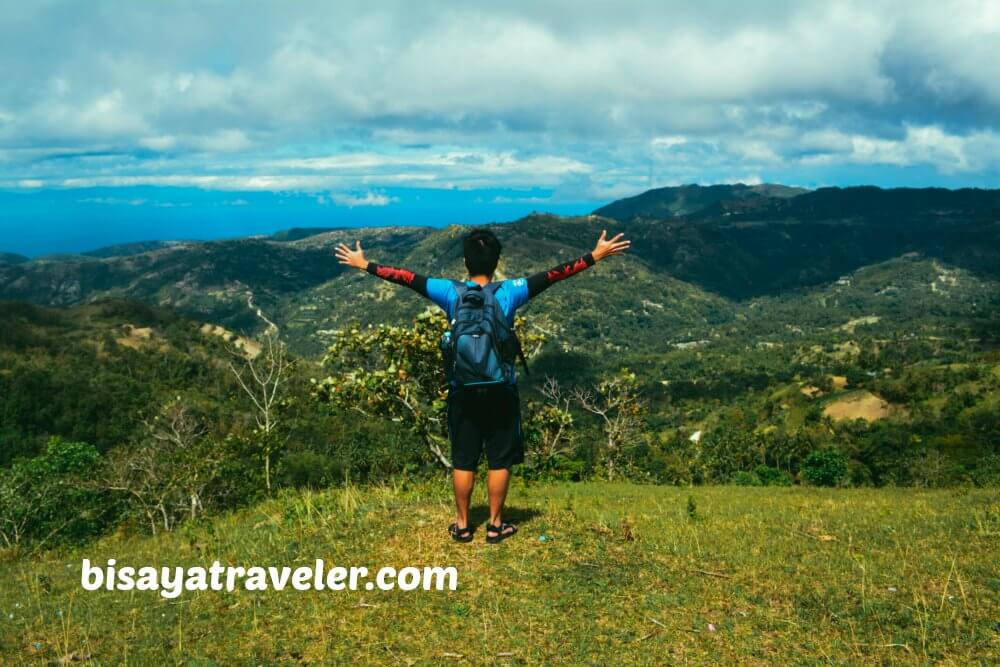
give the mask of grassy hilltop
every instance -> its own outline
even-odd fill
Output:
[[[472,545],[453,544],[443,530],[452,513],[444,484],[291,493],[249,509],[154,538],[112,536],[88,547],[3,563],[0,574],[0,663],[43,664],[89,656],[92,664],[220,665],[225,664],[674,664],[995,664],[999,658],[1000,569],[995,558],[1000,512],[995,493],[984,491],[753,489],[732,487],[678,488],[599,483],[527,485],[516,484],[509,516],[521,522],[521,534],[497,547],[484,544],[481,527]],[[186,592],[173,601],[152,592],[87,592],[79,587],[80,559],[104,563],[166,565],[304,565],[323,557],[329,565],[456,566],[460,584],[455,592]]]

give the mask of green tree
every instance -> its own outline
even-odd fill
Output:
[[[101,465],[101,456],[92,445],[78,442],[68,442],[56,437],[49,440],[45,452],[37,457],[16,462],[9,469],[0,469],[0,538],[8,547],[30,541],[40,545],[53,542],[81,540],[98,534],[108,520],[109,506],[99,491],[87,487],[83,481]]]
[[[824,450],[815,450],[806,457],[802,467],[802,474],[810,483],[819,486],[837,486],[847,478],[848,472],[848,461],[840,452],[830,449]]]
[[[429,308],[418,314],[409,327],[384,324],[336,331],[333,343],[323,361],[332,373],[328,377],[315,382],[315,394],[318,399],[369,417],[375,416],[406,424],[412,433],[420,439],[434,460],[447,468],[451,467],[447,452],[447,385],[441,356],[440,341],[448,326],[446,318],[439,308]],[[520,336],[527,355],[537,350],[544,337],[534,332],[526,332]],[[516,318],[515,329],[524,330],[524,318]]]
[[[316,383],[316,394],[319,399],[369,417],[376,416],[408,424],[411,431],[418,436],[435,459],[446,467],[452,466],[446,454],[447,426],[445,417],[447,390],[439,345],[440,338],[448,327],[447,320],[440,311],[428,309],[416,317],[412,327],[385,325],[338,330],[323,363],[331,369],[330,375]]]

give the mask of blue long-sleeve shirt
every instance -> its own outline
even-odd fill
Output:
[[[595,260],[591,252],[577,259],[558,265],[547,271],[539,272],[530,276],[504,280],[495,292],[496,298],[507,320],[509,327],[513,325],[516,310],[556,282],[569,277],[594,265]],[[369,262],[366,268],[367,272],[394,283],[407,286],[429,299],[444,310],[450,322],[454,315],[458,300],[456,281],[424,276],[406,269]],[[465,281],[469,285],[475,285],[474,281]]]

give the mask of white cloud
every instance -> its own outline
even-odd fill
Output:
[[[102,2],[99,10],[64,17],[43,5],[23,5],[0,25],[0,146],[0,183],[76,187],[82,184],[173,184],[217,189],[367,192],[384,186],[479,187],[547,186],[596,196],[674,179],[694,181],[801,167],[929,165],[942,174],[997,173],[1000,153],[992,150],[1000,127],[1000,81],[993,64],[1000,59],[1000,10],[997,3],[972,0],[916,0],[906,3],[804,0],[741,4],[716,0],[693,3],[634,2],[624,6],[575,6],[514,0],[489,7],[415,3],[305,2],[245,11],[238,4],[216,3],[192,13],[171,4]]]
[[[499,195],[492,198],[491,203],[498,204],[513,204],[536,203],[550,203],[552,200],[548,197],[531,196],[515,197]]]
[[[659,136],[661,137],[656,137],[651,141],[651,145],[656,148],[669,149],[675,146],[683,145],[687,142],[687,138],[683,136]]]
[[[378,207],[386,206],[392,203],[399,201],[398,197],[390,197],[382,193],[369,191],[362,195],[356,195],[341,193],[330,193],[329,199],[337,205],[350,208],[371,206]],[[326,203],[325,198],[321,195],[319,199],[320,203]]]
[[[248,149],[253,144],[243,131],[238,129],[229,128],[229,129],[220,130],[208,136],[204,137],[195,144],[201,149],[210,152],[224,153],[229,152],[236,152]]]
[[[807,144],[822,151],[802,158],[801,163],[808,165],[822,165],[849,163],[902,166],[933,165],[943,173],[947,174],[988,169],[996,151],[1000,146],[1000,132],[976,132],[965,135],[950,134],[937,126],[911,126],[907,125],[904,136],[898,139],[887,139],[863,135],[849,135],[833,129],[814,133],[807,138]]]
[[[104,205],[113,205],[142,206],[148,202],[145,198],[130,198],[130,199],[114,197],[90,197],[77,200],[81,203],[86,203]]]
[[[388,154],[372,152],[347,153],[326,156],[276,160],[265,164],[268,168],[332,172],[371,172],[377,170],[402,170],[418,168],[428,168],[455,176],[466,175],[528,175],[543,180],[550,176],[557,176],[575,172],[589,172],[593,167],[578,160],[553,155],[519,156],[512,152],[477,151],[473,150],[455,151],[412,150],[401,154]]]
[[[157,151],[162,151],[169,150],[174,147],[177,143],[176,137],[169,135],[160,135],[158,136],[143,137],[138,140],[139,146]]]

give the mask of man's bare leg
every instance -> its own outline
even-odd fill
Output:
[[[468,522],[470,503],[475,481],[475,472],[455,469],[453,471],[453,482],[456,510],[456,523],[459,529],[463,529],[469,526]]]
[[[488,474],[487,482],[489,501],[490,525],[499,526],[502,519],[502,513],[507,495],[510,477],[510,468],[504,468],[502,469],[489,469]]]

